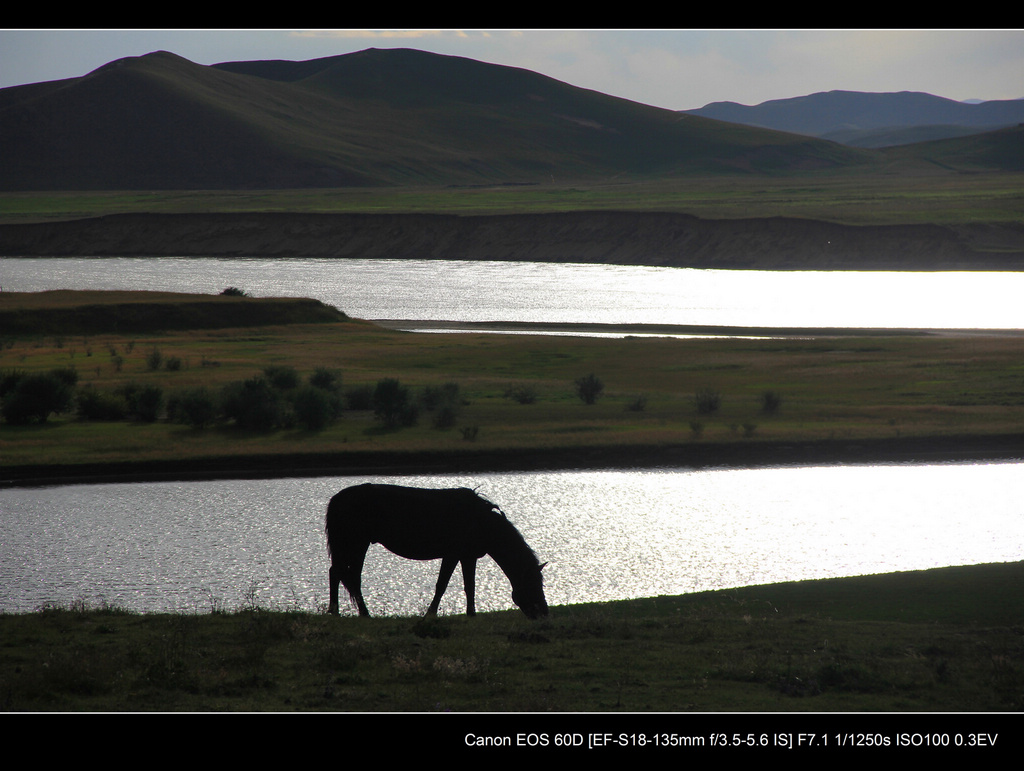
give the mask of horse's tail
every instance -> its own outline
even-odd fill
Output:
[[[332,497],[328,505],[325,520],[325,532],[328,555],[333,559],[340,535],[340,521],[343,514],[343,505],[341,492]]]

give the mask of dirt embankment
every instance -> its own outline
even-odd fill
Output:
[[[81,292],[58,290],[42,293],[0,292],[0,327],[7,335],[55,335],[119,333],[137,334],[157,331],[275,325],[293,323],[327,323],[348,320],[346,314],[315,299],[297,298],[251,298],[220,296],[206,298],[198,295],[146,292]]]
[[[739,269],[954,270],[1024,270],[1024,227],[908,225],[858,227],[808,220],[780,218],[733,220],[705,220],[684,214],[629,212],[577,212],[569,213],[474,216],[415,214],[126,214],[58,222],[0,225],[0,256],[224,256],[452,259],[596,263]]]

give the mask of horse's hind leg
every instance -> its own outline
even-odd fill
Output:
[[[337,615],[339,606],[339,583],[343,584],[356,605],[360,616],[370,616],[364,601],[361,590],[361,574],[368,544],[361,552],[351,551],[332,562],[329,572],[330,598],[328,612]]]
[[[435,593],[432,601],[427,611],[427,615],[435,615],[438,610],[440,602],[456,566],[459,560],[455,558],[446,557],[442,559],[442,563],[435,589]]]

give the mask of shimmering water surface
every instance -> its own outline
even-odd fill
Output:
[[[1024,557],[1024,522],[1019,503],[1024,493],[1024,464],[1002,463],[709,470],[678,469],[509,473],[371,479],[433,487],[470,486],[502,506],[544,562],[549,603],[560,604],[673,594],[773,582],[1018,560]],[[339,489],[371,478],[333,478],[86,485],[0,490],[0,612],[26,612],[46,603],[104,602],[141,611],[202,611],[257,603],[260,607],[318,609],[327,604],[327,561],[322,522],[328,499]],[[439,562],[409,562],[373,546],[364,570],[364,587],[371,613],[420,614],[429,602]],[[478,609],[511,608],[508,582],[488,557],[478,570]],[[464,612],[461,577],[457,570],[441,611]]]
[[[300,296],[317,298],[358,318],[414,320],[818,327],[985,328],[1024,328],[1024,273],[894,273],[722,271],[597,265],[407,260],[148,258],[81,258],[41,259],[1,258],[0,286],[11,291],[38,291],[57,288],[130,289],[216,293],[231,285],[255,296]]]

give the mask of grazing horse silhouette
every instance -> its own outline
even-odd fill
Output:
[[[365,556],[370,543],[378,543],[399,556],[419,560],[442,559],[434,596],[426,614],[435,614],[456,565],[461,561],[467,602],[467,615],[475,616],[475,568],[478,559],[489,554],[510,580],[513,602],[532,620],[548,614],[541,572],[543,567],[518,531],[498,507],[467,488],[447,489],[427,489],[377,484],[364,484],[343,489],[332,498],[327,509],[325,530],[330,558],[330,613],[338,614],[339,581],[344,585],[362,616],[370,616],[361,592],[361,574]]]

